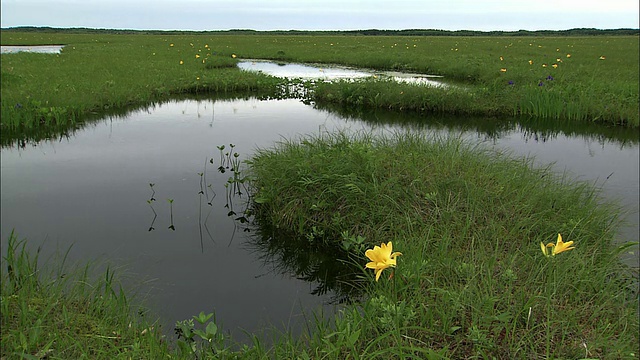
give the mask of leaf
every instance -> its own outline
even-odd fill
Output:
[[[350,346],[353,347],[357,341],[360,335],[361,331],[361,329],[359,329],[351,334],[350,335],[348,341]]]
[[[193,316],[193,318],[201,324],[203,324],[209,320],[213,315],[213,313],[207,314],[206,314],[202,311],[201,311],[198,316]]]
[[[257,197],[259,198],[254,198],[254,202],[259,204],[263,204],[268,202],[269,200],[268,198],[264,197]]]
[[[217,334],[217,329],[218,331],[217,325],[213,322],[209,322],[205,329],[207,334],[209,337],[209,339],[213,337],[213,336]]]
[[[204,340],[208,340],[207,336],[204,331],[203,331],[199,329],[195,329],[194,331],[193,329],[193,333],[197,335],[202,339]]]

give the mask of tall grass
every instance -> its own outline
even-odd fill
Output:
[[[347,313],[352,329],[362,330],[358,335],[345,333],[346,338],[356,339],[351,346],[341,348],[334,358],[367,354],[365,358],[538,358],[548,356],[555,358],[637,358],[638,336],[637,294],[612,245],[616,230],[618,210],[610,204],[598,204],[597,192],[592,185],[553,175],[548,169],[535,169],[530,160],[517,160],[476,149],[457,140],[425,139],[418,135],[402,134],[382,138],[363,135],[327,134],[295,141],[287,141],[258,153],[253,161],[252,170],[256,179],[256,217],[291,235],[291,240],[306,244],[314,233],[313,248],[342,258],[344,232],[364,237],[368,247],[393,240],[394,250],[402,252],[394,278],[371,282],[359,312]],[[558,233],[577,244],[575,250],[549,260],[540,251],[539,243],[553,241]],[[365,260],[361,252],[351,254],[364,267]],[[550,282],[556,282],[551,303],[548,288]]]
[[[11,234],[5,250],[6,254],[2,262],[2,278],[0,330],[2,339],[0,352],[3,358],[50,359],[115,358],[161,358],[167,351],[167,345],[161,341],[159,329],[144,317],[146,311],[141,309],[136,313],[137,308],[119,285],[113,271],[108,268],[98,277],[90,264],[78,267],[65,265],[66,255],[53,264],[42,264],[37,251],[35,255],[26,249],[26,241],[17,239],[15,235]]]
[[[223,93],[236,93],[240,91],[246,94],[261,92],[275,93],[280,80],[239,70],[235,65],[238,61],[229,54],[221,54],[219,50],[201,38],[196,44],[181,42],[172,43],[165,37],[72,36],[67,34],[50,41],[67,44],[59,55],[22,53],[2,55],[2,128],[30,130],[35,127],[70,124],[87,115],[115,108],[146,104],[182,94]],[[3,43],[8,39],[3,31]],[[21,41],[19,35],[15,41]]]
[[[2,31],[1,44],[22,44],[51,43],[67,45],[60,55],[26,54],[2,54],[2,127],[26,126],[76,121],[86,114],[112,108],[164,99],[177,94],[240,91],[264,91],[273,93],[282,88],[282,81],[262,75],[239,71],[234,65],[241,58],[258,58],[305,62],[333,63],[383,70],[401,70],[444,76],[445,81],[465,85],[467,92],[452,90],[438,93],[431,89],[366,82],[355,87],[344,82],[322,87],[316,94],[318,101],[434,112],[539,116],[572,121],[605,123],[637,128],[640,124],[638,106],[638,38],[629,36],[609,37],[444,37],[236,35],[175,35],[32,33]],[[554,78],[554,91],[537,85],[550,76]],[[415,95],[399,97],[400,90]]]

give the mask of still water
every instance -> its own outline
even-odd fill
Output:
[[[620,131],[604,133],[594,130],[576,131],[552,124],[532,128],[515,122],[477,119],[449,119],[381,113],[365,114],[344,114],[315,108],[296,100],[277,100],[238,99],[234,100],[185,100],[170,102],[120,117],[109,117],[89,124],[68,137],[19,146],[7,146],[1,150],[1,238],[4,245],[12,229],[21,238],[28,239],[32,247],[44,244],[41,259],[71,246],[69,261],[104,260],[124,270],[125,283],[148,295],[148,304],[164,321],[165,333],[170,333],[173,324],[204,311],[214,311],[223,328],[241,336],[241,330],[260,332],[267,324],[302,332],[304,319],[314,310],[334,312],[333,293],[312,294],[319,284],[305,282],[265,259],[264,253],[253,239],[255,233],[246,231],[228,212],[242,209],[243,197],[228,199],[224,184],[231,174],[219,172],[220,146],[232,147],[242,160],[249,158],[255,149],[269,147],[281,140],[336,130],[353,131],[393,132],[401,129],[463,138],[512,152],[514,156],[534,156],[541,167],[552,163],[553,169],[600,185],[606,198],[619,200],[629,210],[628,225],[620,230],[620,241],[638,241],[638,176],[639,150],[637,134]],[[637,267],[638,255],[625,258],[626,263]]]
[[[238,62],[238,67],[243,70],[261,72],[272,76],[284,78],[294,78],[306,80],[319,80],[324,81],[357,79],[361,79],[374,77],[379,78],[384,78],[400,82],[438,87],[446,86],[444,83],[440,82],[441,76],[399,72],[389,71],[378,71],[352,68],[343,66],[327,66],[307,64],[277,62],[262,60],[246,60]]]
[[[51,54],[56,54],[61,52],[64,45],[48,45],[26,46],[4,46],[4,45],[0,47],[0,51],[2,54],[6,54],[22,52],[40,53]]]

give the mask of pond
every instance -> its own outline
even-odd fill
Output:
[[[218,170],[225,152],[238,153],[238,160],[249,159],[256,148],[270,147],[278,141],[321,132],[352,131],[393,132],[399,129],[450,136],[458,136],[521,156],[535,156],[537,163],[600,185],[606,198],[619,200],[629,210],[628,223],[620,232],[620,241],[638,241],[638,182],[639,145],[637,133],[623,129],[610,129],[594,126],[578,127],[555,122],[462,118],[424,117],[385,112],[352,113],[315,107],[296,100],[192,99],[178,100],[88,123],[67,136],[45,141],[14,143],[1,148],[1,219],[0,234],[3,246],[12,230],[34,247],[44,244],[41,258],[51,257],[57,248],[61,253],[71,246],[69,261],[99,260],[116,265],[126,276],[125,283],[148,295],[148,305],[163,319],[164,333],[171,334],[174,321],[187,319],[201,311],[215,311],[217,320],[226,329],[242,339],[242,330],[258,333],[269,325],[299,333],[313,311],[334,312],[340,294],[319,280],[304,281],[297,270],[284,267],[271,257],[258,233],[240,221],[245,197],[230,195],[225,184],[231,175]],[[624,261],[637,268],[638,252],[626,257]]]
[[[336,80],[359,79],[374,77],[381,77],[400,82],[441,87],[446,85],[438,80],[442,78],[441,76],[387,71],[380,71],[357,69],[343,66],[303,64],[257,60],[243,60],[238,63],[238,67],[244,70],[262,72],[271,76],[293,78],[308,80],[320,80],[327,81]]]
[[[4,45],[0,47],[0,53],[5,54],[23,52],[41,53],[50,54],[56,54],[61,52],[64,45],[45,45],[23,46],[6,46]]]

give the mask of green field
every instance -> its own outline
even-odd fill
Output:
[[[60,55],[24,54],[2,54],[2,128],[14,131],[68,124],[82,120],[85,115],[130,105],[141,106],[185,93],[211,93],[276,94],[284,85],[282,80],[238,70],[234,65],[240,58],[258,58],[284,61],[340,64],[382,70],[398,70],[445,76],[444,80],[456,85],[443,90],[373,79],[354,83],[320,84],[311,95],[311,100],[359,107],[468,115],[513,116],[552,118],[561,121],[595,122],[636,128],[640,125],[638,106],[639,49],[637,36],[545,37],[453,37],[310,35],[182,35],[30,33],[3,30],[0,41],[4,45],[21,44],[67,44]]]

